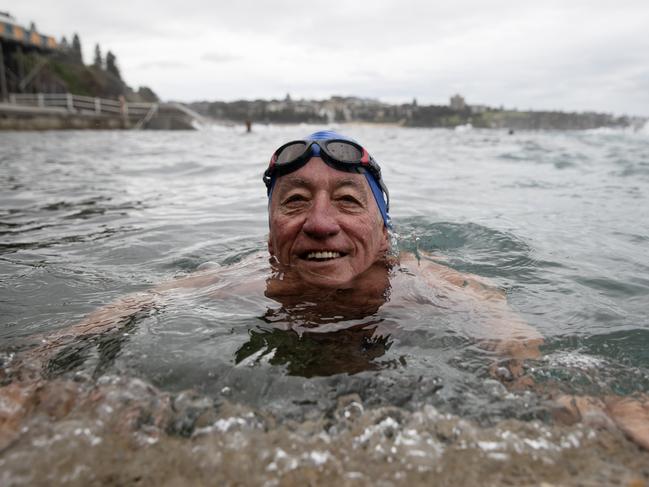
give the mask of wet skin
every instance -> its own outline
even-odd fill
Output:
[[[388,249],[388,237],[377,206],[365,177],[360,174],[343,172],[330,167],[319,158],[313,158],[305,166],[294,172],[278,178],[274,188],[270,206],[270,231],[268,243],[270,254],[275,257],[280,267],[297,275],[305,284],[326,288],[350,288],[357,287],[374,264],[382,260]]]

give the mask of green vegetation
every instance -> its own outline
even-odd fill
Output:
[[[108,50],[104,60],[99,44],[95,46],[93,64],[84,65],[82,54],[81,41],[78,35],[74,34],[71,45],[64,37],[55,51],[45,53],[34,50],[24,51],[20,48],[10,49],[6,52],[4,58],[6,71],[11,75],[8,79],[8,91],[15,93],[69,93],[80,95],[115,99],[121,96],[132,102],[156,102],[158,98],[150,88],[142,87],[135,91],[128,86],[122,78],[115,54]]]

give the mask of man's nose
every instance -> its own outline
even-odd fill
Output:
[[[324,239],[335,235],[341,230],[336,218],[335,209],[327,196],[322,195],[314,200],[303,226],[303,231],[312,238],[317,239]]]

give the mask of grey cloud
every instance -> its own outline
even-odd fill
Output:
[[[187,68],[189,64],[182,62],[176,61],[162,60],[157,61],[151,61],[139,64],[134,68],[139,69],[149,69],[153,68],[174,69]]]
[[[379,71],[368,69],[362,70],[354,70],[349,73],[355,77],[361,78],[365,80],[371,80],[380,79],[381,75]]]
[[[201,60],[217,64],[230,62],[235,61],[241,59],[241,57],[227,53],[213,51],[211,52],[206,52],[201,56]]]
[[[120,40],[134,40],[153,37],[164,37],[168,35],[168,31],[162,26],[155,8],[148,9],[144,4],[123,1],[109,3],[87,2],[80,0],[66,0],[57,4],[51,4],[47,2],[23,2],[12,8],[12,13],[16,16],[18,21],[26,24],[33,20],[42,31],[57,38],[64,36],[70,38],[73,32],[79,33],[82,41],[88,36],[102,40],[107,46],[112,42]],[[83,46],[88,49],[92,46]]]

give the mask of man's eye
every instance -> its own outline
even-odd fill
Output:
[[[300,194],[293,194],[286,198],[283,202],[284,205],[297,203],[306,201],[306,197]]]
[[[343,195],[338,199],[342,202],[346,204],[355,205],[361,206],[361,202],[355,197],[351,195]]]

